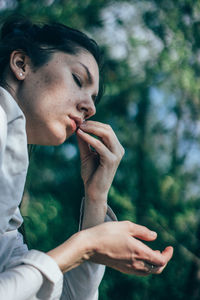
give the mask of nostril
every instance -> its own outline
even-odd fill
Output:
[[[84,107],[82,107],[81,110],[84,111],[88,112],[88,109]]]
[[[96,109],[94,104],[92,101],[92,104],[88,102],[89,103],[83,102],[81,104],[80,102],[77,106],[77,108],[80,112],[84,113],[84,118],[87,119],[94,115],[96,113]]]

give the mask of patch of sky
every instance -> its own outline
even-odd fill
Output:
[[[163,173],[167,172],[169,168],[171,163],[171,159],[172,137],[173,131],[177,123],[177,119],[176,115],[173,111],[173,108],[176,102],[173,95],[166,95],[165,91],[161,88],[156,86],[152,86],[149,91],[150,103],[148,116],[147,127],[151,137],[151,141],[149,140],[150,145],[152,150],[151,152],[151,156],[156,165],[162,174]]]
[[[150,114],[152,114],[151,122],[154,124],[157,122],[161,122],[164,128],[168,130],[173,129],[177,122],[177,117],[175,113],[173,112],[173,108],[176,102],[175,97],[172,95],[166,95],[164,91],[154,86],[151,86],[149,94],[151,103]]]
[[[187,141],[182,141],[180,147],[182,151],[182,152],[187,154],[184,165],[185,170],[187,171],[191,171],[196,169],[200,169],[200,145],[197,143],[195,143],[188,145],[189,144],[185,142]]]

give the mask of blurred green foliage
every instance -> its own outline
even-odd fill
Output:
[[[26,15],[35,21],[58,21],[86,32],[99,42],[105,57],[105,70],[106,92],[97,109],[96,119],[111,125],[115,131],[126,151],[124,158],[118,170],[109,195],[109,203],[120,220],[128,219],[158,231],[158,240],[149,244],[155,249],[162,249],[167,245],[173,245],[175,250],[173,259],[162,274],[158,276],[140,277],[123,274],[108,268],[100,288],[100,299],[107,300],[114,298],[121,300],[171,299],[194,300],[200,298],[200,254],[200,218],[199,214],[200,206],[200,159],[199,135],[200,131],[200,103],[199,99],[200,85],[200,2],[196,0],[148,0],[106,1],[50,0],[34,1],[26,0],[8,1],[8,6],[2,7],[0,13],[1,19],[14,12]],[[75,136],[59,147],[37,147],[31,158],[23,207],[29,246],[46,251],[62,242],[77,230],[78,226],[80,200],[83,195],[83,188],[80,176],[80,163]]]

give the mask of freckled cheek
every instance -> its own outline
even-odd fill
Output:
[[[71,100],[73,103],[78,104],[81,100],[83,97],[82,93],[81,92],[73,91],[72,90],[72,95]]]
[[[71,107],[74,103],[74,102],[73,98],[69,98],[67,101],[68,108],[69,107]]]
[[[69,93],[65,93],[64,98],[64,102],[66,107],[70,110],[70,109],[74,109],[76,107],[80,100],[79,101],[80,97],[79,94],[78,96],[76,92],[70,91]]]
[[[39,80],[37,80],[35,84],[41,91],[42,89],[44,90],[53,92],[55,90],[56,92],[56,90],[59,86],[61,90],[62,89],[64,85],[62,83],[62,78],[61,78],[55,74],[51,71],[49,72],[43,72],[40,76]]]
[[[42,80],[36,80],[34,88],[35,92],[33,91],[34,93],[39,95],[39,103],[40,101],[39,107],[43,106],[42,107],[42,110],[46,109],[47,111],[48,109],[47,114],[49,117],[54,115],[57,114],[63,115],[63,113],[66,114],[70,112],[70,110],[73,110],[74,108],[80,100],[81,96],[77,91],[74,91],[74,87],[70,81],[66,87],[66,82],[63,83],[63,80],[59,79],[58,77],[52,78],[52,74],[45,74],[44,78],[39,78]],[[37,95],[36,96],[38,99]]]

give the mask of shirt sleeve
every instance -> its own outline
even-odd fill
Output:
[[[86,261],[76,268],[75,268],[64,274],[63,289],[62,293],[61,300],[97,300],[99,295],[98,290],[100,284],[102,279],[105,272],[105,266],[88,261]],[[112,209],[108,205],[107,213],[105,218],[105,222],[116,221],[117,219]],[[84,205],[84,197],[81,204],[80,216],[79,231],[81,228],[82,220]]]
[[[49,300],[53,300],[60,299],[61,294],[62,290],[63,276],[58,266],[54,260],[50,257],[44,253],[36,250],[32,250],[28,251],[22,241],[22,238],[18,238],[16,246],[13,252],[14,254],[10,258],[5,270],[0,273],[0,299],[13,300],[30,300],[34,299]]]
[[[109,207],[111,206],[107,206],[107,210],[104,222],[115,221],[117,221],[117,218],[115,214],[111,208]],[[79,231],[81,230],[82,226],[83,215],[84,211],[84,207],[85,197],[83,197],[81,202],[80,211],[79,227]]]

